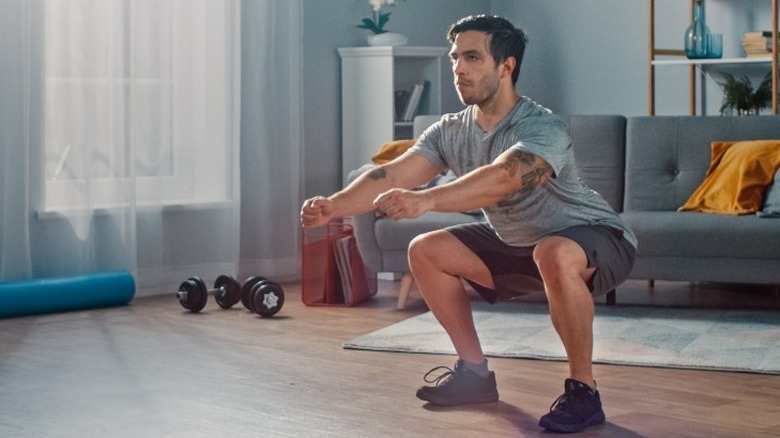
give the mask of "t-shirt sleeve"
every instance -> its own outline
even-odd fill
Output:
[[[440,120],[429,127],[423,132],[409,151],[421,155],[430,161],[432,165],[436,167],[441,172],[449,170],[443,158],[442,150],[443,136],[443,122]]]
[[[511,146],[511,148],[521,150],[538,156],[545,160],[551,167],[557,176],[568,162],[568,154],[571,149],[571,140],[565,124],[556,117],[547,117],[542,120],[537,120],[528,124],[528,129],[522,129],[518,131],[524,133],[517,142]]]

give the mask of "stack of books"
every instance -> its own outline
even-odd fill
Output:
[[[766,58],[771,59],[772,47],[772,31],[748,31],[743,34],[743,48],[747,57],[750,58]]]
[[[428,103],[428,97],[431,85],[430,81],[425,80],[415,84],[408,90],[396,90],[395,95],[396,120],[402,122],[409,122],[413,120],[415,115],[426,112]]]

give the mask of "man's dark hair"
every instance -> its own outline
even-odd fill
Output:
[[[527,40],[526,33],[503,17],[484,15],[472,15],[459,20],[451,26],[447,33],[447,38],[450,43],[454,43],[455,38],[459,33],[467,31],[478,31],[487,33],[489,38],[489,50],[497,66],[511,56],[516,59],[516,65],[512,73],[512,84],[517,82]]]

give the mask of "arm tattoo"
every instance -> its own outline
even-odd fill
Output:
[[[533,166],[535,158],[535,156],[529,153],[522,151],[517,150],[513,150],[511,154],[507,158],[503,165],[504,168],[507,172],[512,177],[516,176],[520,168],[520,163],[525,164],[529,166]]]
[[[383,179],[385,178],[387,174],[384,168],[377,168],[375,169],[370,171],[367,176],[372,179],[374,180],[378,180]]]
[[[517,175],[520,170],[520,165],[524,164],[531,167],[528,171],[520,175],[522,186],[521,191],[526,193],[537,187],[547,179],[552,173],[552,167],[544,160],[537,156],[527,152],[518,150],[511,153],[504,165],[505,170],[513,177]]]

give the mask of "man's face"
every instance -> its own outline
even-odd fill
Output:
[[[457,34],[450,50],[454,79],[454,84],[461,101],[466,105],[486,103],[495,95],[499,87],[500,71],[488,49],[489,39],[487,33],[478,31],[467,31]]]

